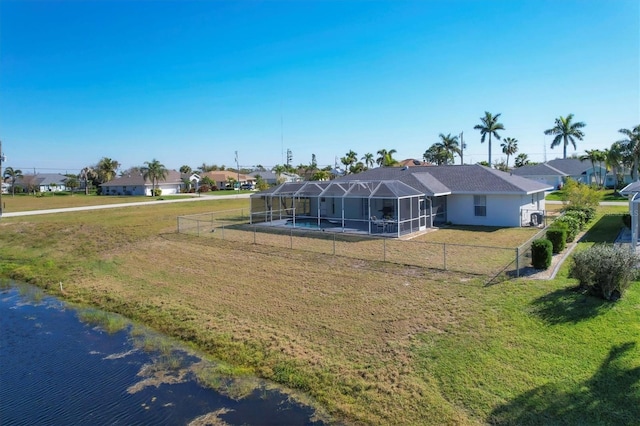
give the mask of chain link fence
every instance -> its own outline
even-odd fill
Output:
[[[495,277],[501,274],[518,277],[520,269],[531,264],[530,250],[531,242],[546,232],[546,227],[520,247],[499,247],[405,240],[318,230],[312,230],[283,226],[270,226],[263,224],[249,224],[248,210],[232,210],[205,214],[177,217],[177,229],[178,233],[248,244],[255,244],[269,246],[280,249],[293,249],[363,260],[388,262],[397,264]]]

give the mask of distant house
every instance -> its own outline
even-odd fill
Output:
[[[596,183],[603,178],[605,187],[614,187],[617,177],[612,173],[607,171],[605,166],[597,163],[593,166],[590,161],[572,158],[567,159],[556,159],[543,163],[532,165],[527,165],[511,170],[512,174],[545,183],[557,189],[563,185],[567,178],[586,184]],[[623,179],[626,183],[631,181],[630,175],[626,172]]]
[[[409,158],[401,161],[399,161],[398,166],[400,167],[404,167],[427,166],[431,165],[431,163],[416,159]]]
[[[67,176],[61,174],[45,173],[41,173],[39,174],[24,175],[16,179],[15,185],[17,189],[19,186],[22,190],[26,190],[27,185],[31,187],[31,190],[35,190],[41,192],[58,192],[67,190],[66,184]]]
[[[151,180],[143,178],[142,174],[137,173],[119,177],[100,185],[102,189],[102,194],[107,195],[141,195],[152,196],[152,184]],[[184,186],[184,183],[180,172],[173,170],[168,172],[165,180],[156,181],[156,188],[160,189],[162,195],[168,195],[179,194]]]
[[[249,173],[249,177],[250,176],[255,179],[260,176],[263,181],[270,185],[277,185],[279,178],[281,183],[292,182],[298,182],[302,180],[302,179],[299,175],[285,172],[281,173],[280,178],[275,172],[266,170],[264,171],[254,171]]]
[[[552,188],[548,185],[479,165],[445,166],[385,167],[376,168],[357,174],[344,176],[328,182],[308,182],[286,183],[251,196],[251,218],[254,223],[264,222],[273,223],[285,220],[291,225],[298,225],[313,228],[337,228],[344,232],[379,234],[398,237],[426,229],[441,224],[474,225],[512,227],[541,223],[545,208],[544,191]]]
[[[230,182],[232,181],[238,183],[238,185],[241,185],[249,183],[254,183],[256,179],[251,176],[244,174],[226,170],[224,171],[212,171],[199,174],[201,180],[207,177],[212,180],[215,184],[220,190],[227,189],[233,189]]]

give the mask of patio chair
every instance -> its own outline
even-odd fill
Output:
[[[384,220],[379,219],[378,220],[376,216],[371,216],[371,222],[375,225],[378,232],[384,232],[385,230],[385,224]]]

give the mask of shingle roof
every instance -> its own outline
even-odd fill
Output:
[[[548,161],[546,164],[570,176],[575,176],[580,175],[592,167],[590,162],[578,159],[572,158],[566,159],[556,159]]]
[[[511,173],[518,176],[567,176],[567,173],[561,171],[551,166],[546,163],[541,163],[539,164],[531,165],[527,165],[513,169]]]
[[[145,182],[141,174],[132,174],[130,175],[122,176],[100,185],[101,186],[137,186],[152,185],[152,183],[148,178]],[[178,184],[182,183],[182,177],[179,171],[171,170],[167,174],[166,179],[159,182],[161,185],[162,183],[169,184]]]
[[[404,168],[390,167],[382,167],[371,169],[365,172],[336,179],[340,181],[347,180],[399,180],[428,195],[444,195],[450,193],[532,193],[547,190],[549,186],[541,183],[494,169],[478,165],[452,165],[448,166],[432,166]]]

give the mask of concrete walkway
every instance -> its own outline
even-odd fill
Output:
[[[24,216],[50,214],[83,211],[104,209],[117,208],[140,206],[153,206],[158,204],[205,201],[210,201],[230,199],[238,199],[249,198],[251,194],[236,194],[232,195],[223,195],[209,196],[205,195],[191,198],[156,200],[137,202],[112,204],[85,206],[40,210],[13,212],[3,212],[2,218],[6,218]]]

